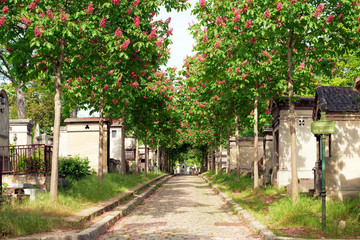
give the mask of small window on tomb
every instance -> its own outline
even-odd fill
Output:
[[[305,124],[305,120],[301,119],[299,121],[299,126],[304,126]]]
[[[112,138],[116,138],[116,135],[117,131],[116,130],[112,130],[111,134]]]

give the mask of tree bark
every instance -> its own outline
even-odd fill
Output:
[[[216,154],[217,150],[218,150],[216,141],[216,137],[215,139],[215,151],[214,149],[215,153],[214,163],[215,165],[214,164],[215,168],[215,173],[217,176],[219,172],[218,165],[218,160]]]
[[[64,55],[63,48],[64,50],[64,42],[65,41],[61,40],[60,45],[61,49],[60,53],[59,58],[55,60],[51,58],[52,62],[53,70],[55,77],[55,81],[54,85],[55,89],[54,102],[54,110],[55,114],[54,119],[54,129],[53,142],[52,165],[51,173],[50,190],[50,198],[52,202],[57,202],[58,184],[58,169],[59,147],[60,134],[61,112],[61,72]]]
[[[103,158],[104,140],[104,96],[103,98],[102,93],[101,91],[100,102],[100,106],[99,117],[100,115],[99,122],[99,146],[98,165],[98,177],[99,181],[102,181],[103,179]]]
[[[219,163],[218,161],[219,168],[218,166],[220,173],[221,176],[223,171],[222,166],[222,128],[220,131],[220,137],[219,142],[220,146]]]
[[[239,127],[238,120],[239,118],[237,114],[236,109],[235,110],[235,132],[236,150],[236,155],[237,173],[237,181],[240,181],[240,150],[239,133]]]
[[[21,88],[23,84],[22,80],[18,85],[15,86],[16,94],[17,113],[18,119],[26,119],[26,105],[25,94],[22,90]]]
[[[139,173],[138,169],[139,171],[139,137],[140,136],[136,135],[136,141],[135,139],[136,143],[135,158],[135,174],[138,174]]]
[[[259,186],[259,181],[258,162],[258,97],[256,94],[255,98],[254,107],[254,121],[255,119],[254,128],[254,189],[257,189]],[[257,95],[257,92],[256,93]]]
[[[125,150],[125,137],[126,125],[125,112],[125,108],[122,113],[122,127],[121,132],[120,149],[120,154],[121,170],[121,174],[124,176],[126,173],[126,167]]]
[[[292,180],[291,178],[292,192],[292,199],[295,203],[297,201],[299,193],[298,188],[298,175],[297,171],[296,140],[295,117],[295,103],[293,100],[294,96],[293,81],[292,77],[293,71],[292,55],[293,41],[292,36],[292,32],[289,32],[288,44],[287,49],[287,53],[288,79],[287,77],[289,92],[289,110],[290,134],[291,156],[291,172]]]
[[[211,171],[214,172],[215,168],[215,164],[214,153],[214,149],[212,145],[211,148],[211,161],[210,159],[211,165]]]
[[[148,168],[148,156],[147,141],[147,133],[145,132],[144,140],[145,150],[145,165],[144,174],[145,178],[147,176]]]
[[[226,169],[227,175],[230,179],[231,173],[230,175],[231,167],[230,151],[230,130],[228,127],[227,132],[227,164]]]
[[[161,163],[159,163],[160,157],[160,151],[159,140],[157,144],[156,160],[156,165],[158,168],[159,170],[160,168],[159,164]]]

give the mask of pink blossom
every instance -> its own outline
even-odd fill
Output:
[[[125,99],[125,105],[128,105],[128,103]]]
[[[360,22],[360,16],[359,16],[357,21]],[[5,7],[4,6],[4,8],[5,8]]]
[[[322,13],[324,8],[324,4],[322,3],[320,3],[316,10],[314,14],[315,19],[316,18]]]
[[[130,42],[130,40],[128,39],[124,41],[124,42],[120,47],[120,49],[122,49],[126,50]]]
[[[252,4],[252,0],[248,0],[249,5]]]
[[[119,0],[112,0],[112,2],[114,5],[118,5],[119,4]]]
[[[203,41],[204,43],[208,43],[208,38],[206,34],[203,36]]]
[[[204,8],[206,3],[206,0],[199,0],[199,3],[200,7]]]
[[[270,58],[270,54],[266,51],[263,51],[262,49],[262,53],[268,58]]]
[[[47,9],[46,13],[50,20],[53,16],[53,13],[51,9]]]
[[[164,39],[163,37],[159,39],[155,42],[156,46],[159,46],[163,43]]]
[[[268,8],[264,13],[264,18],[270,18],[270,11]]]
[[[126,11],[129,16],[132,11],[132,8],[128,9],[126,10],[128,11]]]
[[[4,25],[5,25],[5,17],[1,17],[0,20],[0,27]]]
[[[113,105],[115,105],[119,102],[118,101],[117,99],[113,99],[112,102]]]
[[[140,22],[140,16],[134,16],[134,23],[137,28],[139,28]]]
[[[99,24],[99,27],[101,27],[105,28],[106,26],[107,21],[105,17],[103,17]]]
[[[238,14],[237,16],[233,18],[233,20],[235,23],[239,21],[240,17]]]
[[[244,81],[245,77],[245,74],[243,72],[241,77]]]
[[[156,34],[156,30],[154,29],[153,28],[151,32],[148,36],[149,40],[155,39],[154,38]]]
[[[133,7],[137,7],[139,3],[139,0],[134,0],[134,2],[132,4]]]
[[[243,7],[243,12],[246,13],[248,9],[248,7],[245,3]]]
[[[171,21],[171,17],[170,17],[164,21],[166,22],[164,23],[169,24]]]
[[[118,38],[122,36],[123,34],[120,28],[121,27],[118,27],[115,33],[115,36]]]
[[[282,4],[283,3],[279,2],[277,4],[277,11],[281,12],[282,10]]]
[[[105,90],[109,89],[108,88],[108,84],[107,84],[102,88]]]
[[[252,109],[250,115],[253,116],[254,115],[254,111]]]
[[[111,70],[107,73],[110,75],[114,73],[114,70]]]
[[[9,9],[7,6],[4,6],[2,11],[4,15],[5,14],[8,13]]]
[[[266,110],[266,114],[270,114],[270,109],[268,107]]]
[[[248,60],[246,60],[241,64],[243,65],[247,65],[249,63]]]
[[[251,20],[246,20],[245,26],[247,29],[251,28],[251,22],[252,24]]]
[[[31,11],[35,10],[36,4],[35,6],[35,2],[31,2],[31,4],[29,6],[29,10]]]
[[[67,17],[65,13],[63,12],[61,12],[60,19],[63,23],[64,22],[67,21]]]
[[[220,39],[217,39],[215,44],[214,45],[215,49],[216,48],[220,46]]]
[[[87,6],[86,11],[87,14],[92,14],[94,9],[93,8],[93,4],[91,1],[90,4]]]
[[[31,21],[27,19],[23,16],[22,15],[21,20],[25,25],[27,27],[30,25]]]
[[[231,66],[228,70],[229,74],[230,73],[232,72],[232,68]]]
[[[167,34],[168,36],[172,34],[173,28],[169,28],[171,29],[167,30]]]
[[[35,30],[35,37],[41,37],[41,35],[42,35],[40,30],[38,26],[36,24],[35,28],[34,32]]]
[[[334,15],[331,15],[326,18],[326,22],[330,23],[334,17]]]
[[[218,101],[218,96],[216,95],[214,95],[214,100],[217,101]]]
[[[68,89],[72,88],[67,84],[65,84],[65,87]]]

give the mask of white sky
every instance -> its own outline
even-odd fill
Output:
[[[195,16],[191,16],[191,8],[186,11],[182,12],[173,11],[168,13],[164,8],[161,8],[160,15],[155,19],[163,19],[164,21],[171,16],[171,21],[168,28],[174,28],[173,33],[170,38],[173,43],[170,47],[171,48],[170,53],[170,58],[168,62],[167,67],[177,67],[178,70],[181,70],[183,64],[183,60],[185,59],[187,55],[192,55],[192,47],[195,43],[195,41],[190,34],[190,31],[188,31],[189,23],[196,20]],[[188,2],[194,5],[198,0],[189,0]]]

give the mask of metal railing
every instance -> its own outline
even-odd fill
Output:
[[[4,146],[0,146],[0,160],[2,164],[2,174],[18,174],[41,173],[48,174],[51,170],[52,146],[48,146],[41,144],[35,144],[33,145],[26,145]]]

